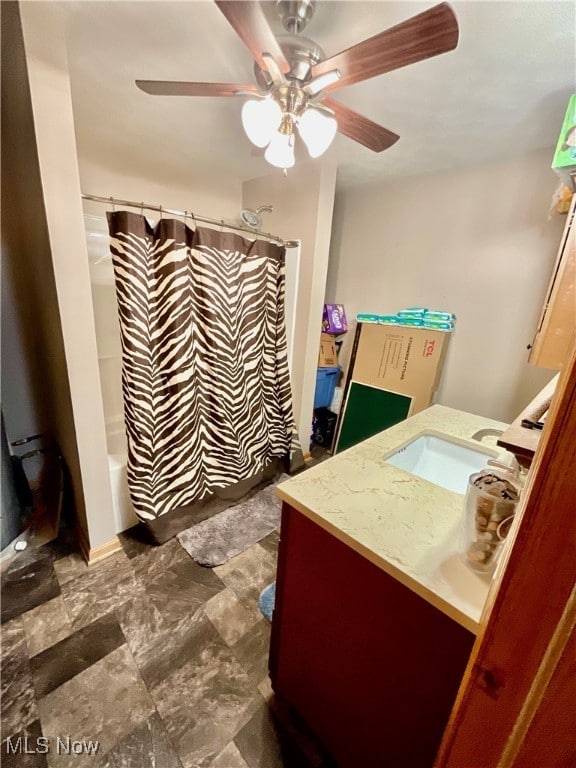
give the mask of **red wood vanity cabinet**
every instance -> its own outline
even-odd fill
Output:
[[[302,513],[284,501],[270,655],[270,673],[274,692],[296,711],[340,768],[431,768],[474,641],[473,634]]]

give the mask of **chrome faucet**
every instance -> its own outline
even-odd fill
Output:
[[[514,455],[511,458],[510,464],[508,465],[496,459],[489,459],[486,465],[501,469],[512,474],[513,477],[518,478],[520,473],[520,464]],[[485,428],[478,431],[472,435],[472,439],[481,442],[484,437],[491,436],[499,437],[503,434],[502,430],[491,428]]]
[[[503,433],[503,431],[492,428],[485,428],[478,431],[472,435],[472,439],[480,441],[487,436],[501,436]]]

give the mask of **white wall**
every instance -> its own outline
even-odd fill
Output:
[[[359,312],[393,313],[404,307],[417,306],[453,311],[457,316],[456,330],[451,341],[437,402],[508,422],[512,420],[551,377],[551,373],[527,365],[527,346],[532,340],[564,222],[559,215],[547,222],[549,207],[556,180],[550,168],[552,151],[544,150],[513,161],[454,172],[397,180],[386,185],[369,185],[341,192],[336,200],[326,300],[344,303],[350,320]],[[344,355],[349,354],[353,333],[348,334]]]
[[[142,172],[138,177],[123,171],[122,156],[97,162],[92,158],[80,155],[78,159],[82,192],[93,195],[148,203],[178,210],[184,210],[209,217],[239,222],[241,203],[241,185],[224,177],[214,178],[190,178],[190,184],[185,187],[176,185],[168,178],[152,177],[147,175],[145,163],[143,163]],[[84,209],[87,213],[102,216],[112,207],[84,200]],[[157,220],[158,214],[144,211],[151,220]],[[153,152],[153,143],[149,149]]]
[[[18,5],[14,1],[2,4],[2,82],[1,86],[2,106],[2,281],[2,326],[2,409],[8,440],[12,442],[37,433],[45,433],[55,439],[73,473],[78,464],[69,388],[54,276],[39,169]],[[83,515],[83,502],[78,513]]]
[[[263,215],[263,230],[276,234],[285,239],[301,240],[299,279],[296,302],[297,308],[291,374],[295,416],[302,449],[306,453],[309,447],[323,304],[327,275],[336,175],[336,168],[326,160],[299,164],[289,171],[286,177],[279,171],[271,171],[270,175],[243,183],[243,207],[255,208],[267,204],[275,206],[273,213]]]
[[[60,5],[53,3],[20,3],[20,9],[44,207],[61,327],[71,404],[71,423],[61,427],[65,455],[77,458],[70,467],[76,506],[90,548],[94,549],[115,540],[115,535],[98,368],[88,265],[85,240],[64,29]]]

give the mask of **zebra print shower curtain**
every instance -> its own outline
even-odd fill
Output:
[[[241,495],[260,480],[276,459],[286,459],[295,438],[284,321],[285,248],[262,240],[250,241],[238,235],[201,228],[192,229],[176,219],[162,219],[153,228],[143,215],[122,211],[108,214],[122,344],[122,379],[125,421],[128,441],[128,480],[133,508],[157,541],[163,541],[191,523],[198,506],[223,489]]]

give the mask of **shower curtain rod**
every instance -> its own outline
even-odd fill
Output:
[[[281,245],[288,247],[297,247],[301,242],[297,240],[284,240],[278,236],[268,233],[261,232],[239,225],[228,223],[224,221],[196,215],[192,212],[186,211],[175,210],[145,203],[132,201],[121,200],[109,197],[96,196],[82,193],[82,199],[89,200],[114,206],[117,205],[160,212],[162,214],[168,214],[190,218],[194,221],[210,224],[224,228],[231,229],[247,233],[262,238],[271,240]]]

